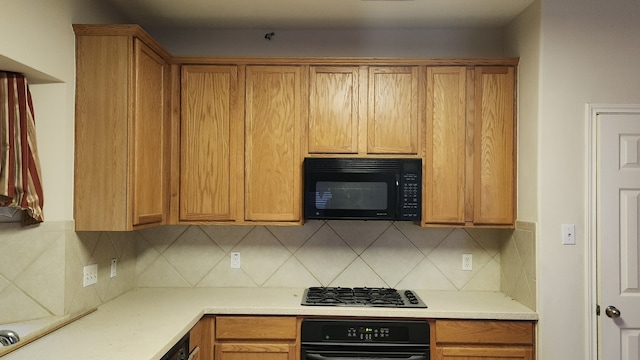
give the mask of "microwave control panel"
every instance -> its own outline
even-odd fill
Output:
[[[419,220],[421,216],[421,177],[419,173],[410,173],[406,172],[402,174],[402,181],[400,191],[400,204],[401,218],[404,220]]]

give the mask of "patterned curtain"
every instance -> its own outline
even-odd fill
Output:
[[[44,203],[40,167],[36,143],[36,136],[33,106],[26,78],[20,74],[0,71],[0,206],[23,210],[22,226],[39,223],[44,220],[42,208]]]

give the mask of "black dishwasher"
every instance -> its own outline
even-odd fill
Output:
[[[189,333],[188,333],[174,345],[160,360],[187,360],[189,355]]]
[[[415,320],[363,320],[341,319],[306,319],[302,321],[301,336],[301,355],[300,360],[331,360],[360,359],[383,360],[387,359],[400,360],[430,360],[430,329],[427,321]]]

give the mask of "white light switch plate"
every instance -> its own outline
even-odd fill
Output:
[[[575,245],[576,243],[575,226],[575,224],[563,224],[562,227],[562,244],[565,245]]]

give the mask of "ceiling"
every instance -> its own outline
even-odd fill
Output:
[[[424,28],[501,27],[507,24],[533,2],[533,0],[105,0],[110,2],[132,22],[148,28],[253,28],[270,29],[369,28]]]

